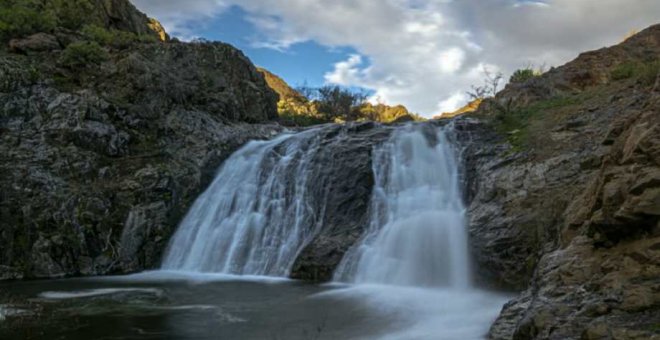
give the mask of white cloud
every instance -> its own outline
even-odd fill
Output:
[[[441,113],[448,112],[452,112],[467,102],[469,98],[465,93],[461,92],[457,92],[452,95],[438,104],[438,111]]]
[[[326,73],[324,77],[327,83],[350,86],[360,82],[365,72],[361,71],[360,66],[363,62],[361,55],[352,55],[345,61],[339,62],[334,65],[334,71]]]
[[[454,74],[460,70],[465,58],[465,53],[461,48],[454,47],[440,53],[440,69],[443,73]]]
[[[277,0],[204,0],[186,1],[164,0],[134,0],[140,8],[163,21],[165,28],[184,31],[191,21],[207,19],[231,5],[241,6],[260,33],[260,46],[282,49],[303,41],[312,40],[329,47],[352,46],[359,54],[335,65],[325,76],[327,81],[344,85],[361,86],[374,90],[377,98],[391,104],[402,103],[414,111],[430,116],[439,113],[438,109],[449,111],[467,100],[463,94],[472,84],[481,83],[480,65],[492,65],[507,74],[528,63],[552,65],[560,65],[575,57],[579,52],[617,43],[632,29],[641,29],[660,21],[660,0],[556,0],[534,1],[496,0]]]

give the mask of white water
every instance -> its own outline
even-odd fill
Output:
[[[307,194],[308,181],[318,179],[310,178],[313,160],[318,150],[319,139],[315,129],[296,134],[284,135],[270,141],[252,142],[232,155],[222,166],[210,187],[198,198],[181,224],[171,241],[161,268],[168,270],[245,275],[287,276],[299,252],[315,235],[321,217],[314,213],[312,206],[314,198]]]
[[[375,183],[371,201],[371,221],[367,234],[345,257],[336,273],[336,280],[358,283],[375,283],[396,285],[465,288],[469,287],[469,267],[465,218],[465,210],[459,188],[459,173],[454,151],[443,129],[438,130],[428,139],[420,125],[409,125],[397,130],[388,141],[373,151]]]
[[[465,211],[460,190],[459,166],[456,159],[456,154],[446,132],[450,127],[430,133],[421,125],[409,125],[397,130],[386,143],[373,149],[375,184],[371,201],[371,220],[367,234],[346,254],[335,274],[335,280],[354,284],[348,288],[323,294],[337,298],[360,299],[377,312],[401,320],[395,330],[377,338],[382,339],[429,339],[460,340],[485,338],[490,324],[494,321],[506,297],[472,288],[471,284]]]
[[[330,298],[333,302],[346,299],[365,305],[376,320],[398,320],[381,327],[373,337],[387,339],[482,339],[507,298],[472,288],[469,265],[465,211],[460,190],[459,171],[455,152],[444,129],[437,129],[425,124],[412,124],[396,129],[388,141],[373,149],[373,167],[375,181],[370,210],[371,220],[365,235],[345,256],[335,274],[335,280],[353,284],[347,288],[320,294],[314,298]],[[315,236],[324,217],[314,212],[323,210],[323,196],[318,203],[308,189],[317,179],[313,170],[324,165],[314,163],[321,143],[316,131],[310,130],[299,134],[282,136],[272,141],[250,143],[228,159],[207,191],[199,197],[173,237],[163,263],[164,274],[209,275],[222,277],[287,276],[298,254]]]
[[[55,291],[49,291],[43,292],[38,296],[42,298],[56,300],[65,299],[70,299],[83,298],[107,295],[111,295],[121,293],[136,293],[149,294],[158,296],[162,296],[163,290],[152,288],[104,288],[102,289],[94,289],[78,291],[69,291],[65,292]]]

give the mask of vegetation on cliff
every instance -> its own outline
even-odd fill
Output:
[[[660,138],[660,74],[658,66],[660,51],[660,25],[655,25],[634,35],[619,45],[582,54],[572,62],[532,77],[526,71],[493,97],[485,99],[476,111],[462,119],[479,118],[485,125],[466,152],[468,172],[473,171],[470,187],[475,188],[469,209],[471,236],[481,277],[484,281],[505,288],[523,289],[523,293],[505,306],[489,335],[495,339],[560,339],[571,338],[594,339],[648,339],[657,334],[659,300],[656,292],[660,258],[657,247],[660,241]]]
[[[5,41],[14,38],[22,38],[37,33],[53,33],[64,30],[77,31],[86,26],[94,26],[118,32],[130,32],[137,35],[147,35],[157,39],[167,40],[167,36],[162,34],[163,30],[159,23],[139,12],[127,1],[99,0],[5,0],[0,6],[0,40]]]
[[[134,271],[157,265],[168,237],[191,202],[210,179],[216,168],[227,155],[250,139],[269,138],[281,128],[268,123],[277,119],[277,97],[251,63],[240,51],[224,43],[183,43],[169,39],[158,23],[137,11],[127,0],[13,1],[0,3],[0,24],[2,28],[0,45],[0,217],[0,279],[87,275]]]
[[[367,101],[368,93],[358,90],[353,90],[337,86],[328,85],[319,88],[303,87],[296,89],[291,88],[283,79],[263,68],[259,68],[259,72],[263,73],[269,86],[279,94],[278,111],[282,123],[286,125],[305,126],[334,122],[363,121],[369,121],[386,122],[424,120],[419,115],[409,112],[404,105],[390,106],[383,104],[372,104]]]

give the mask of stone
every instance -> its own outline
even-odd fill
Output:
[[[56,37],[52,35],[45,33],[37,33],[27,37],[23,39],[14,39],[10,40],[9,45],[10,51],[17,53],[40,52],[46,52],[60,49],[61,47]]]
[[[356,242],[366,229],[369,217],[369,204],[374,183],[371,159],[373,147],[387,139],[391,132],[391,128],[371,123],[357,123],[344,126],[332,126],[326,129],[323,147],[314,161],[323,164],[322,171],[329,176],[313,175],[319,178],[328,178],[327,183],[319,183],[319,187],[315,189],[315,197],[324,197],[325,206],[315,211],[323,211],[322,228],[319,234],[301,253],[294,264],[291,275],[294,278],[310,281],[324,282],[332,279],[332,274],[347,250]]]
[[[112,59],[96,70],[75,70],[75,77],[57,65],[59,43],[80,40],[78,32],[57,28],[53,35],[39,34],[13,43],[16,47],[30,49],[30,54],[0,53],[0,109],[0,189],[0,279],[95,275],[130,272],[157,267],[170,236],[194,199],[210,182],[218,166],[235,150],[251,140],[272,138],[284,130],[277,123],[277,97],[247,57],[230,45],[219,43],[184,43],[172,41],[134,44],[122,50],[109,49]],[[162,28],[137,10],[126,0],[95,0],[99,4],[90,14],[107,28],[163,37]],[[34,69],[41,71],[35,79]]]
[[[497,96],[496,101],[520,105],[549,98],[539,88],[553,88],[554,92],[579,92],[588,89],[602,101],[591,101],[587,107],[578,104],[552,119],[552,123],[563,128],[578,119],[581,124],[571,125],[571,133],[554,140],[551,136],[537,136],[539,143],[526,146],[526,150],[507,153],[507,138],[504,132],[488,138],[489,122],[470,123],[473,130],[464,149],[469,225],[478,278],[483,285],[522,291],[506,305],[488,333],[491,339],[658,339],[657,326],[660,322],[657,279],[660,275],[658,245],[660,233],[658,213],[660,140],[657,128],[660,121],[660,93],[654,88],[612,83],[606,78],[613,61],[639,60],[648,51],[660,52],[660,25],[655,25],[621,45],[584,54],[571,63],[553,70],[535,80],[535,84],[509,86]],[[486,107],[475,112],[482,117],[489,114]],[[608,93],[617,93],[614,102]]]

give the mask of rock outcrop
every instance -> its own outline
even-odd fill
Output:
[[[361,237],[369,223],[369,207],[374,183],[372,163],[372,153],[374,146],[387,140],[393,128],[368,121],[367,123],[349,123],[344,126],[334,125],[325,133],[326,141],[314,162],[322,166],[316,170],[323,171],[313,177],[326,180],[314,186],[314,197],[321,197],[324,204],[317,214],[323,217],[318,221],[322,228],[319,233],[297,258],[291,273],[291,277],[308,281],[323,282],[330,281],[334,271],[349,248]]]
[[[165,41],[169,39],[169,37],[159,22],[155,19],[147,17],[145,14],[137,10],[135,6],[128,0],[93,0],[92,11],[88,14],[97,18],[99,22],[105,27],[124,31],[128,31],[140,35],[156,35],[160,40]]]
[[[491,339],[641,339],[658,338],[660,292],[660,183],[658,179],[660,140],[660,75],[658,71],[660,48],[660,26],[653,26],[617,46],[583,54],[574,61],[521,84],[512,84],[494,98],[486,101],[471,117],[458,117],[455,124],[472,136],[464,149],[472,247],[481,284],[502,289],[522,290],[521,295],[506,304],[490,332]]]
[[[58,61],[65,48],[73,42],[84,41],[85,37],[76,32],[59,30],[12,41],[12,50],[26,54],[0,51],[0,279],[33,278],[130,272],[158,266],[161,254],[170,235],[191,203],[212,178],[216,169],[229,154],[251,139],[270,138],[283,129],[270,121],[277,119],[276,95],[266,84],[262,76],[241,52],[228,45],[220,43],[136,42],[122,48],[102,47],[107,55],[101,62],[72,67]],[[155,24],[125,0],[99,0],[93,14],[106,19],[107,27],[142,34],[152,32]]]
[[[169,40],[161,25],[141,14],[127,0],[94,0],[94,9],[89,16],[106,29],[130,32],[135,40],[115,46],[101,46],[79,31],[60,27],[9,40],[0,54],[0,280],[132,272],[157,266],[167,241],[190,204],[211,180],[217,167],[232,152],[251,139],[268,139],[284,129],[276,124],[278,95],[267,85],[262,75],[241,52],[223,43],[183,43]],[[463,159],[472,253],[480,285],[521,292],[505,306],[490,332],[491,339],[658,339],[660,320],[660,174],[660,26],[653,26],[615,47],[585,53],[572,62],[524,82],[511,84],[493,99],[484,100],[476,111],[452,120]],[[312,281],[328,281],[344,253],[364,232],[373,182],[371,162],[372,146],[386,139],[391,127],[370,123],[324,126],[323,148],[315,162],[328,165],[314,170],[334,173],[314,189],[324,203],[321,233],[300,253],[291,276]],[[77,47],[81,64],[63,62],[63,54],[74,43]],[[136,39],[149,34],[153,41]],[[374,114],[389,108],[371,108]]]

